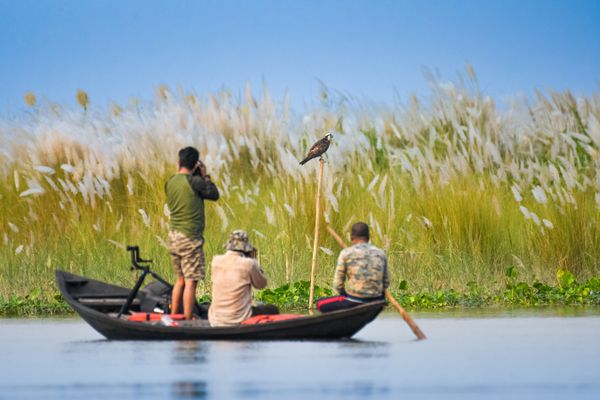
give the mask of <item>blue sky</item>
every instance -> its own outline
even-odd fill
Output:
[[[274,97],[281,98],[287,89],[296,108],[318,102],[319,79],[332,88],[378,102],[404,101],[411,93],[426,95],[429,91],[422,67],[439,72],[442,78],[453,80],[468,62],[475,68],[483,91],[499,100],[517,93],[531,94],[534,89],[569,89],[578,94],[597,92],[600,87],[600,1],[511,1],[215,1],[157,1],[141,0],[119,1],[34,1],[0,0],[0,113],[17,113],[23,110],[23,94],[31,90],[39,97],[66,104],[75,104],[75,92],[79,87],[88,91],[92,103],[104,107],[112,100],[122,103],[134,96],[150,100],[158,84],[178,85],[201,94],[226,87],[238,94],[248,80],[258,92],[266,79]]]

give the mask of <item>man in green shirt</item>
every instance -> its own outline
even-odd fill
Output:
[[[170,213],[169,248],[177,278],[172,294],[172,305],[171,312],[175,314],[179,313],[179,307],[183,298],[183,312],[186,319],[191,319],[194,305],[197,282],[205,277],[205,259],[203,251],[205,222],[204,199],[216,201],[219,197],[218,190],[207,173],[204,165],[199,159],[199,151],[191,146],[179,150],[179,172],[168,179],[165,185],[165,192],[167,196],[167,202]]]

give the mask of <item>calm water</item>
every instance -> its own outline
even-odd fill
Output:
[[[392,314],[384,314],[358,334],[355,341],[327,342],[111,342],[104,339],[79,319],[0,319],[0,399],[23,399],[27,398],[68,399],[94,398],[119,399],[168,398],[177,399],[282,399],[433,399],[526,398],[600,399],[600,311],[580,310],[426,313],[413,315],[430,340],[417,343],[404,322]]]

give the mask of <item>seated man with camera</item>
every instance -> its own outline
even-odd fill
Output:
[[[236,325],[254,315],[279,314],[277,307],[270,305],[252,306],[252,288],[261,289],[267,286],[266,277],[256,258],[256,249],[250,244],[248,234],[241,230],[236,230],[231,234],[226,246],[226,254],[214,256],[211,264],[212,300],[209,310],[209,321],[211,326],[229,326]]]

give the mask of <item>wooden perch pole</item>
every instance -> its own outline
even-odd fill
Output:
[[[314,284],[316,267],[317,257],[318,241],[319,227],[321,216],[321,206],[320,202],[322,182],[324,167],[324,161],[322,157],[318,160],[320,165],[317,185],[316,204],[315,228],[314,237],[312,258],[311,269],[310,281],[309,300],[309,304],[308,308],[311,313],[313,305],[314,289]]]
[[[389,303],[393,305],[400,314],[404,320],[409,326],[418,339],[419,340],[427,339],[425,335],[414,321],[401,305],[397,301],[388,290],[384,290],[385,296]],[[342,248],[346,248],[347,246],[343,239],[329,226],[327,226],[327,230],[331,235],[338,243]]]

